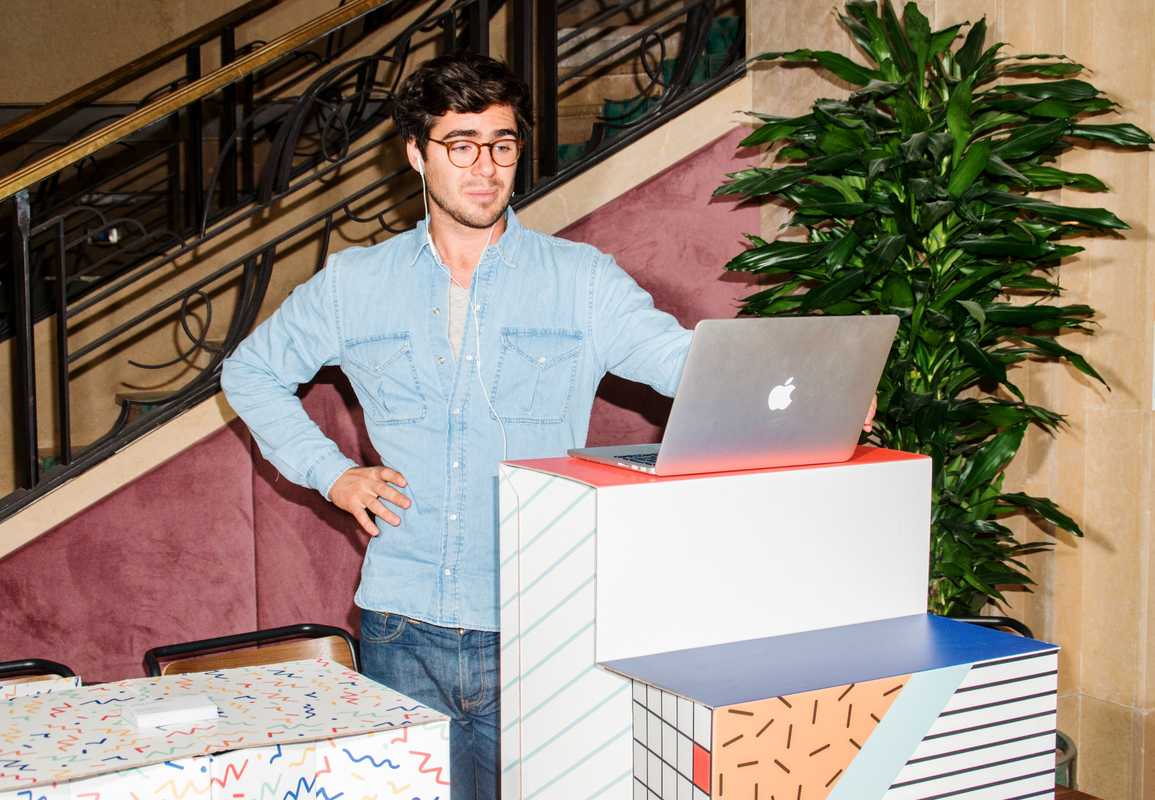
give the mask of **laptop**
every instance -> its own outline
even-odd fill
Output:
[[[703,321],[697,325],[661,444],[581,448],[567,451],[571,456],[661,476],[839,462],[851,458],[899,323],[894,315],[859,315],[723,319]]]

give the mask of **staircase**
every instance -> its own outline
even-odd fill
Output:
[[[616,138],[652,114],[660,110],[667,87],[679,85],[675,74],[680,65],[675,53],[681,46],[680,32],[676,32],[660,46],[649,44],[645,25],[633,24],[588,32],[564,28],[559,31],[559,68],[571,85],[559,93],[558,163],[562,169]],[[709,22],[703,54],[693,65],[687,83],[691,88],[709,83],[727,70],[741,51],[742,19],[738,16],[716,16]],[[606,68],[602,62],[624,51],[632,56]]]
[[[350,244],[378,241],[411,226],[420,213],[419,186],[402,159],[389,116],[391,92],[415,64],[450,48],[467,47],[504,58],[533,86],[538,121],[517,179],[519,208],[543,197],[742,75],[744,2],[634,0],[429,0],[351,0],[272,41],[245,42],[234,15],[231,34],[211,25],[163,51],[166,58],[203,46],[210,34],[220,40],[223,67],[200,74],[195,70],[119,115],[0,176],[0,363],[4,364],[0,415],[10,427],[0,439],[0,521],[217,392],[217,371],[224,355],[299,282],[321,267],[328,253]],[[91,113],[91,105],[59,103],[16,132]]]

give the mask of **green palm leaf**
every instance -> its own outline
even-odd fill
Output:
[[[755,60],[781,60],[791,62],[814,62],[852,84],[864,86],[877,77],[877,73],[855,62],[843,55],[835,52],[804,49],[785,52],[769,52],[758,56]]]
[[[1026,401],[1016,384],[1017,368],[1028,360],[1064,363],[1100,382],[1104,379],[1085,357],[1060,341],[1067,332],[1093,333],[1094,308],[1062,302],[1061,271],[1083,248],[1066,240],[1088,234],[1117,235],[1128,226],[1110,209],[1045,201],[1034,192],[1061,187],[1105,193],[1108,187],[1094,175],[1058,169],[1053,159],[1073,147],[1111,146],[1144,150],[1155,142],[1147,132],[1130,123],[1098,124],[1089,120],[1117,105],[1084,77],[1083,66],[1056,54],[1004,55],[1005,45],[987,42],[986,20],[936,31],[916,2],[905,3],[900,17],[889,0],[849,0],[838,18],[869,64],[826,50],[799,49],[765,54],[760,59],[807,64],[827,70],[856,88],[848,99],[816,99],[807,114],[793,117],[754,114],[759,123],[741,144],[778,147],[776,163],[733,173],[715,194],[788,205],[802,235],[772,242],[751,236],[751,247],[730,260],[726,269],[757,273],[767,283],[744,301],[743,313],[761,315],[895,313],[901,318],[894,348],[879,385],[879,410],[873,442],[923,453],[933,458],[929,604],[937,613],[975,613],[987,602],[1001,602],[1006,585],[1030,587],[1029,557],[1049,547],[1047,542],[1019,543],[1005,517],[1024,513],[1050,530],[1083,533],[1053,500],[1002,489],[1005,473],[1030,427],[1059,434],[1065,421],[1056,411]]]

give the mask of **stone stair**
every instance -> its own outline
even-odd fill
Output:
[[[648,114],[660,101],[662,86],[650,86],[651,81],[640,62],[636,48],[628,48],[621,61],[609,69],[601,67],[594,73],[578,73],[584,63],[606,52],[644,29],[645,25],[622,25],[612,28],[591,30],[562,44],[559,71],[563,83],[559,89],[558,160],[561,168],[581,157],[594,142],[614,139],[631,125]],[[716,76],[725,66],[728,55],[741,29],[738,17],[719,16],[708,31],[706,51],[696,66],[690,85],[699,85]],[[672,78],[681,44],[681,34],[674,32],[665,39],[665,58],[658,63],[663,83],[668,83]],[[655,45],[646,52],[657,62],[661,50]],[[563,39],[573,29],[559,30],[559,39]]]

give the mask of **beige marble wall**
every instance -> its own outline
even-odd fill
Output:
[[[242,5],[242,0],[72,0],[4,0],[4,20],[0,27],[0,52],[4,57],[4,69],[0,69],[0,103],[45,103],[115,69],[156,48]],[[246,24],[238,34],[237,45],[275,38],[335,6],[326,0],[284,0],[275,8]],[[128,86],[109,95],[108,100],[138,101],[142,93],[139,87]],[[215,43],[205,47],[205,71],[220,63]],[[183,63],[176,63],[168,77],[174,78],[183,73]],[[155,82],[144,90],[155,88]]]
[[[1150,155],[1101,148],[1065,155],[1062,167],[1097,174],[1113,188],[1110,196],[1063,191],[1058,199],[1069,204],[1109,206],[1133,226],[1126,236],[1086,241],[1087,253],[1062,267],[1061,278],[1070,302],[1086,302],[1098,309],[1100,327],[1095,337],[1067,337],[1067,345],[1086,354],[1111,384],[1109,392],[1071,370],[1051,365],[1032,365],[1020,379],[1030,398],[1068,415],[1069,429],[1055,439],[1038,433],[1030,436],[1009,474],[1013,485],[1056,499],[1088,532],[1084,541],[1061,537],[1053,553],[1032,558],[1030,565],[1039,584],[1034,595],[1017,595],[1011,609],[1042,637],[1061,643],[1060,727],[1076,738],[1080,787],[1110,800],[1155,800],[1155,645],[1150,628],[1155,619],[1155,595],[1150,588],[1155,549],[1152,543],[1152,333],[1155,284],[1146,274],[1155,265],[1153,163]],[[1151,47],[1155,18],[1151,0],[1114,0],[1108,4],[1069,0],[921,0],[920,6],[937,28],[986,16],[992,39],[1009,43],[1011,52],[1062,52],[1094,69],[1090,79],[1121,103],[1118,119],[1154,129],[1155,61]],[[849,39],[840,30],[828,0],[802,0],[789,4],[749,0],[751,52],[802,47],[834,49],[854,56]],[[753,89],[757,109],[775,113],[798,113],[816,96],[836,96],[846,91],[835,80],[795,68],[758,69]],[[1032,526],[1020,522],[1018,532],[1028,540],[1045,536]],[[765,233],[774,234],[781,214],[767,212]]]

